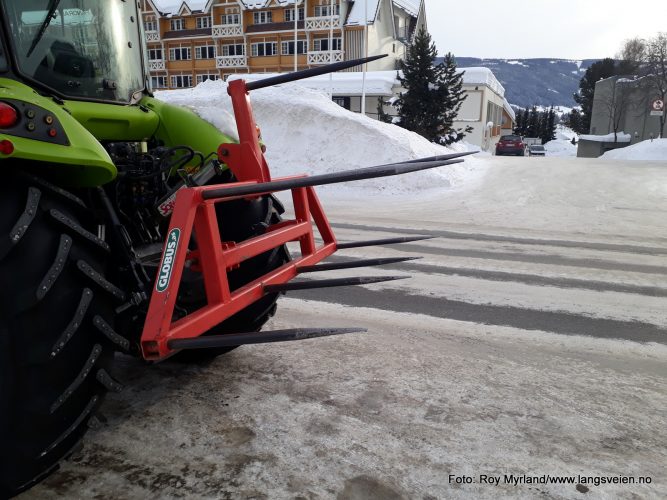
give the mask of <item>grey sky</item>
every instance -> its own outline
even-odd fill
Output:
[[[426,11],[429,30],[441,55],[449,51],[458,56],[497,58],[525,58],[546,57],[576,59],[614,57],[624,39],[638,36],[645,37],[667,30],[667,2],[663,0],[512,0],[508,1],[492,0],[426,0]]]

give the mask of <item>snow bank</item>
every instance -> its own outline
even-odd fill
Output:
[[[667,161],[667,138],[665,139],[656,139],[652,141],[649,140],[640,142],[631,146],[610,151],[601,156],[603,159],[624,160],[666,161]]]
[[[545,147],[547,156],[560,157],[576,157],[577,153],[577,146],[571,144],[569,140],[558,139],[547,142],[544,146]]]
[[[301,173],[320,174],[469,150],[465,144],[457,144],[448,148],[433,144],[420,136],[394,125],[384,123],[346,110],[331,101],[327,95],[295,84],[289,84],[251,92],[253,107],[267,147],[267,159],[274,177]],[[486,166],[485,160],[467,157],[464,163],[402,176],[331,186],[327,191],[354,193],[366,195],[379,193],[408,194],[461,186],[482,176]],[[227,134],[236,136],[230,98],[227,94],[227,83],[220,81],[207,81],[192,89],[157,92],[155,97],[167,102],[188,107]]]
[[[331,89],[334,95],[362,96],[363,72],[342,72],[329,75],[322,75],[309,78],[299,81],[298,85],[314,90],[327,93]],[[400,83],[397,77],[397,71],[370,71],[366,73],[365,90],[367,95],[373,95],[394,96],[394,87],[399,87]],[[252,73],[245,74],[230,75],[228,81],[239,79],[250,81],[262,80],[271,77],[278,76],[278,73]]]
[[[612,143],[615,142],[631,142],[631,135],[623,132],[619,132],[616,134],[612,133],[605,135],[581,135],[579,140],[584,140],[596,142]]]

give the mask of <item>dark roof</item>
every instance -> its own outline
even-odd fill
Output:
[[[162,38],[165,39],[170,39],[187,37],[191,37],[212,36],[212,28],[201,28],[199,29],[192,29],[169,31],[165,32]]]
[[[277,31],[294,31],[294,22],[283,22],[281,23],[273,23],[255,24],[247,27],[246,33],[257,33]],[[304,21],[298,21],[297,24],[298,29],[304,30]]]

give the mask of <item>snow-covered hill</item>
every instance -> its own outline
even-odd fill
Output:
[[[520,107],[529,107],[535,104],[547,107],[552,105],[571,108],[576,105],[572,96],[578,89],[579,82],[588,67],[598,60],[535,59],[483,59],[467,57],[456,57],[458,67],[479,66],[490,68],[506,90],[506,96],[509,102]]]

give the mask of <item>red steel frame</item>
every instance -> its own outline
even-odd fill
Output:
[[[175,248],[169,250],[166,242],[141,338],[142,356],[148,360],[161,360],[175,353],[167,346],[170,340],[198,337],[216,325],[265,296],[264,286],[287,283],[298,274],[298,267],[313,265],[334,253],[337,247],[335,236],[313,187],[292,188],[295,218],[270,226],[264,234],[239,243],[221,241],[215,205],[242,197],[232,196],[204,200],[203,192],[271,181],[269,169],[261,148],[245,81],[237,80],[230,83],[228,91],[232,99],[239,135],[239,144],[222,144],[218,151],[220,159],[231,168],[238,182],[226,184],[181,189],[177,194],[168,235],[175,234]],[[227,274],[246,260],[290,242],[300,243],[301,256],[234,291],[230,291]],[[185,265],[202,272],[207,300],[206,306],[176,321],[172,321],[180,283]],[[167,286],[157,286],[162,270],[166,273]],[[187,249],[194,231],[198,250]],[[324,242],[316,246],[313,222]],[[304,176],[294,176],[274,180],[288,180]],[[252,197],[272,194],[265,192]]]

